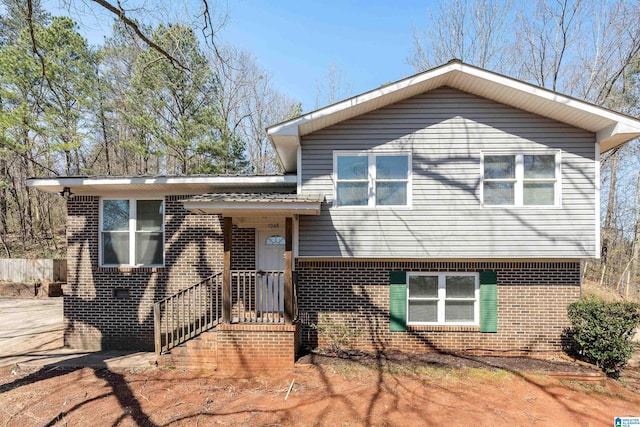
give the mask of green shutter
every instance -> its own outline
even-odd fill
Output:
[[[481,332],[497,332],[498,324],[498,315],[497,310],[498,306],[497,293],[497,273],[494,271],[486,271],[480,273],[480,328]]]
[[[389,307],[390,315],[390,331],[406,331],[406,312],[407,296],[406,271],[390,271],[390,303]]]
[[[390,271],[390,283],[393,284],[402,284],[406,285],[407,281],[407,272],[405,271]]]

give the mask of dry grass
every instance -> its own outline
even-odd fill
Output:
[[[607,286],[603,286],[596,282],[590,280],[584,279],[583,282],[583,296],[594,296],[610,302],[627,300],[631,301],[640,302],[640,293],[636,292],[630,293],[628,300],[622,295],[618,294],[616,290],[612,288]]]

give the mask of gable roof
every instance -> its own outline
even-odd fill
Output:
[[[604,152],[640,136],[640,120],[620,113],[512,78],[464,63],[458,60],[453,60],[440,66],[314,111],[268,128],[267,132],[286,172],[295,172],[297,168],[297,149],[300,145],[300,138],[311,133],[340,122],[441,87],[447,86],[580,128],[595,133],[597,142],[601,143],[601,151]]]

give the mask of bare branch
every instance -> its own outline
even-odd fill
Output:
[[[625,60],[616,72],[606,83],[602,88],[599,93],[596,101],[600,104],[604,102],[608,98],[611,93],[615,84],[633,62],[633,61],[640,53],[640,43],[637,39],[635,42],[636,43],[633,47],[629,52]]]
[[[39,51],[37,45],[33,20],[33,5],[32,0],[27,0],[27,14],[26,18],[28,23],[29,30],[32,47],[32,51],[38,58],[40,62],[41,66],[41,72],[43,77],[47,76],[46,75],[46,71],[45,62],[44,58]]]
[[[12,146],[7,144],[1,145],[6,149],[8,149],[28,162],[32,163],[32,164],[41,168],[51,173],[56,176],[59,176],[59,173],[55,170],[39,162],[30,156],[18,149]]]
[[[221,27],[223,27],[227,22],[227,17],[224,18],[222,23],[216,27],[213,24],[213,20],[209,6],[208,0],[201,0],[204,8],[202,15],[204,25],[202,29],[202,33],[204,37],[205,43],[213,49],[217,58],[222,62],[226,62],[225,61],[220,52],[217,45],[214,41],[215,35]],[[209,38],[212,41],[209,44]]]
[[[124,10],[118,1],[118,7],[117,7],[105,0],[90,0],[113,13],[129,28],[135,32],[135,34],[149,46],[158,52],[171,62],[173,65],[186,71],[191,71],[183,64],[163,48],[154,42],[141,31],[137,23],[128,18]]]

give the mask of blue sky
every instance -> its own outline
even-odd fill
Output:
[[[412,47],[412,27],[426,28],[430,8],[438,7],[435,1],[397,1],[325,0],[321,1],[289,0],[227,0],[226,4],[230,19],[219,35],[223,41],[250,52],[261,66],[272,75],[274,84],[280,91],[294,100],[302,102],[304,112],[315,108],[317,84],[326,80],[331,64],[335,64],[352,90],[350,95],[357,94],[413,74],[413,69],[406,63]],[[72,2],[71,16],[79,23],[80,32],[94,45],[101,44],[104,37],[111,32],[112,16],[96,7],[89,8],[80,0]],[[172,0],[151,19],[156,20],[181,12],[185,5],[184,0]],[[44,5],[51,13],[69,15],[68,9],[60,7],[59,0],[43,0]],[[143,0],[131,0],[121,2],[128,7]],[[188,0],[195,5],[199,0]]]
[[[416,1],[380,1],[334,0],[328,1],[237,0],[229,2],[230,22],[223,31],[224,39],[253,53],[260,64],[272,74],[275,83],[282,92],[303,103],[303,110],[308,111],[315,107],[316,87],[319,82],[326,80],[331,64],[335,64],[356,94],[375,88],[386,82],[394,81],[412,74],[413,70],[407,63],[412,44],[412,26],[424,28],[428,17],[428,7],[434,7],[434,2]]]

